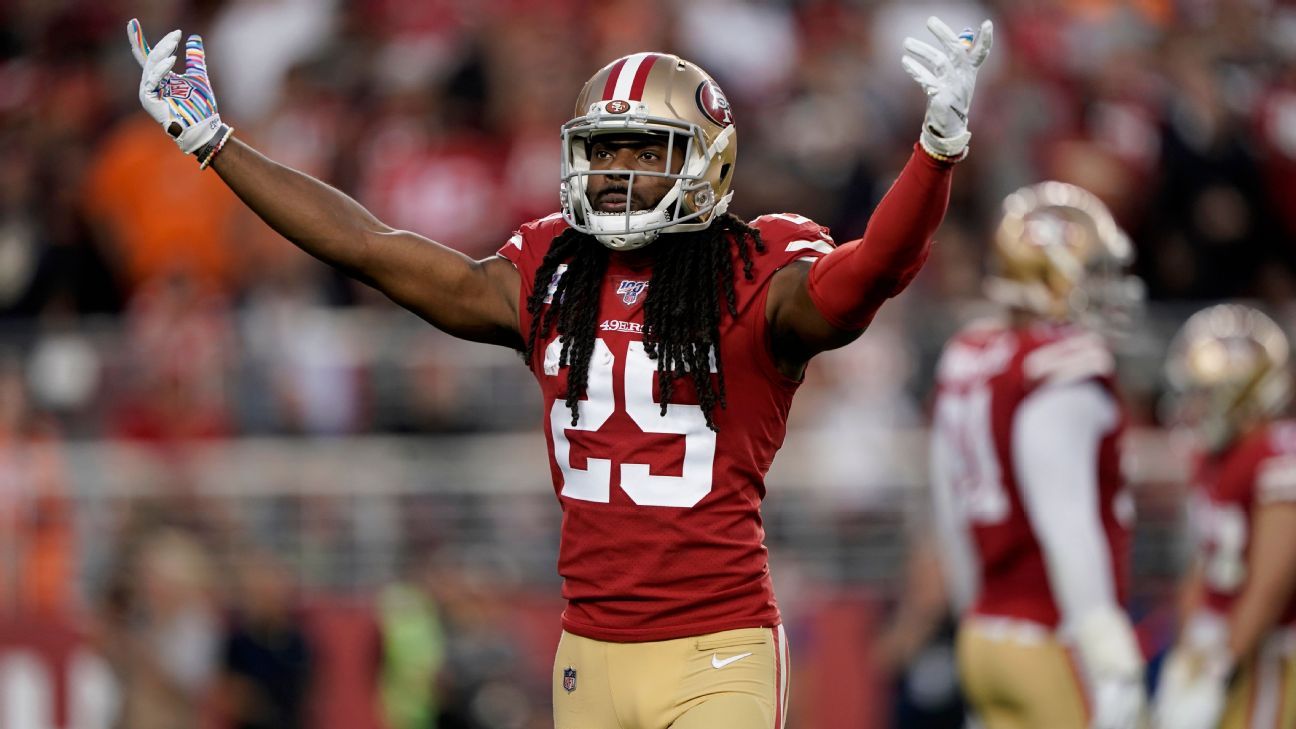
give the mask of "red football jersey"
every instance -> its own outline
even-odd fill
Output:
[[[1263,504],[1296,501],[1296,422],[1284,421],[1257,428],[1219,454],[1199,459],[1191,513],[1193,529],[1201,556],[1205,606],[1215,612],[1226,615],[1246,585],[1252,518],[1255,509]],[[1295,594],[1289,601],[1280,619],[1281,624],[1296,625],[1296,598]]]
[[[799,384],[777,371],[767,345],[766,296],[772,274],[795,260],[819,258],[833,248],[826,229],[798,215],[766,215],[751,222],[765,241],[765,253],[753,252],[752,281],[745,278],[735,253],[736,317],[722,316],[720,348],[728,406],[712,413],[719,433],[708,429],[691,381],[678,380],[666,416],[660,415],[655,361],[646,356],[643,343],[643,307],[652,272],[645,256],[611,254],[600,304],[598,336],[590,364],[587,391],[576,426],[564,399],[566,368],[558,368],[561,343],[552,331],[530,365],[542,389],[553,482],[564,513],[558,567],[567,604],[562,624],[569,632],[594,639],[624,642],[663,640],[744,627],[775,626],[780,620],[772,589],[759,506],[765,494],[764,477],[783,439],[791,400]],[[550,244],[567,226],[558,214],[524,225],[498,253],[516,265],[521,278],[521,331],[528,332],[532,320],[524,310],[536,273]]]
[[[956,528],[967,531],[973,546],[976,592],[970,609],[974,614],[1022,619],[1056,629],[1060,617],[1037,529],[1025,507],[1012,454],[1014,425],[1020,405],[1036,388],[1049,383],[1096,381],[1116,397],[1113,377],[1114,359],[1099,335],[1071,325],[1040,323],[1019,329],[997,324],[978,323],[967,328],[947,344],[937,369],[937,390],[933,427],[933,487],[949,495]],[[1110,559],[1113,594],[1123,601],[1128,569],[1129,529],[1133,511],[1120,474],[1120,439],[1125,419],[1122,411],[1117,426],[1103,437],[1098,448],[1098,503]]]

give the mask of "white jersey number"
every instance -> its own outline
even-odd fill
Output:
[[[1002,476],[993,441],[990,389],[983,384],[962,391],[946,391],[940,395],[936,408],[933,436],[933,478],[953,496],[960,512],[970,524],[996,524],[1007,518],[1010,512],[1010,504],[1002,482]]]
[[[1248,540],[1246,516],[1241,507],[1234,504],[1218,504],[1199,494],[1193,502],[1195,529],[1204,554],[1203,579],[1212,589],[1227,594],[1235,593],[1245,581],[1247,570],[1245,555]]]
[[[664,417],[660,413],[660,405],[655,399],[653,380],[656,364],[646,353],[642,341],[631,341],[628,346],[624,371],[627,413],[644,433],[678,434],[684,436],[685,450],[682,476],[653,475],[647,464],[623,463],[620,469],[621,487],[636,504],[643,506],[692,507],[711,491],[717,434],[708,429],[700,405],[670,404]],[[608,345],[601,338],[596,340],[589,367],[586,398],[578,403],[578,425],[571,425],[571,413],[564,400],[554,399],[550,412],[553,453],[564,479],[561,494],[574,499],[606,503],[610,501],[612,460],[588,456],[584,470],[572,466],[567,430],[598,431],[614,413],[613,385],[616,361]],[[561,350],[561,339],[554,339],[545,352],[546,373],[557,376],[556,366]]]

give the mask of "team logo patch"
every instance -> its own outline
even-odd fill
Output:
[[[723,128],[733,124],[732,112],[729,102],[720,87],[714,81],[708,80],[702,82],[698,87],[696,93],[696,102],[701,111],[713,122]]]
[[[543,303],[548,304],[552,303],[560,280],[567,268],[567,264],[560,264],[557,267],[548,285],[545,297]]]
[[[192,91],[192,87],[187,80],[177,75],[171,75],[163,79],[159,87],[160,96],[164,97],[180,99],[188,99],[191,95]]]
[[[639,297],[648,286],[649,281],[640,281],[622,280],[619,285],[616,293],[622,297],[623,302],[627,305],[632,305],[636,303]]]
[[[630,109],[630,105],[628,102],[621,100],[614,100],[609,102],[605,105],[605,109],[608,113],[617,114],[624,114]]]
[[[576,688],[577,682],[577,673],[575,669],[569,666],[563,670],[562,688],[569,693],[573,692]]]

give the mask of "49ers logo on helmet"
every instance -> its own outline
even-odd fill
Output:
[[[698,107],[711,121],[720,126],[725,127],[732,125],[733,121],[730,104],[720,87],[714,81],[708,80],[702,82],[698,87],[696,93],[696,99]]]
[[[628,102],[621,100],[614,100],[609,102],[605,105],[605,109],[608,113],[617,114],[621,114],[625,113],[629,110],[630,106]]]

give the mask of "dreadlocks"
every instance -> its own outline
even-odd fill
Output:
[[[657,253],[644,307],[644,350],[657,364],[661,414],[665,416],[678,378],[691,377],[708,427],[716,431],[713,416],[716,405],[725,408],[725,386],[719,346],[722,309],[737,317],[732,250],[736,246],[746,280],[752,280],[752,250],[765,251],[759,232],[728,213],[714,220],[703,232],[662,235],[652,246]],[[523,355],[527,362],[533,361],[537,346],[555,326],[562,342],[559,366],[568,366],[566,403],[572,414],[572,425],[578,422],[578,405],[587,388],[590,358],[594,348],[602,284],[611,252],[590,235],[568,229],[555,239],[538,268],[526,306],[532,319]],[[562,262],[568,266],[553,290],[550,309],[540,316],[554,274]],[[710,374],[713,355],[717,373],[714,386]]]

